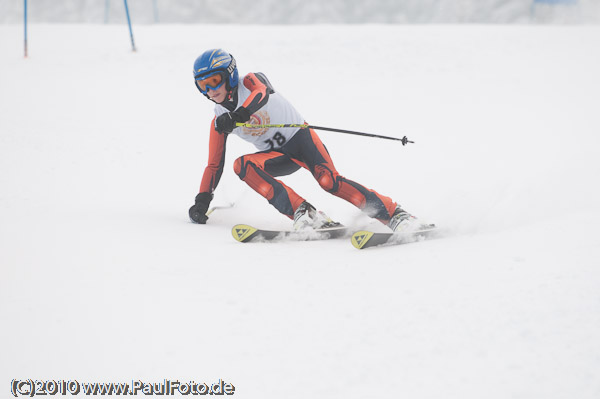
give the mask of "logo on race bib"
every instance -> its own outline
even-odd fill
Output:
[[[265,111],[259,111],[252,115],[250,119],[247,123],[255,125],[263,125],[270,124],[270,119],[269,114]],[[263,128],[265,127],[257,128],[253,128],[243,127],[243,133],[247,135],[256,136],[262,136],[267,132],[269,128]]]

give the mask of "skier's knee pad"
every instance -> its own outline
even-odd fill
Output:
[[[332,192],[335,186],[334,182],[329,174],[323,174],[317,178],[318,183],[325,191]]]
[[[246,172],[246,166],[244,162],[244,157],[238,157],[234,162],[234,172],[243,180],[245,176]]]
[[[320,186],[326,191],[332,193],[336,193],[339,188],[339,183],[337,177],[331,171],[327,170],[320,170],[317,176],[317,181]]]

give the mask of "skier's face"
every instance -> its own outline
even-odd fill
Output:
[[[227,91],[226,86],[227,85],[223,84],[221,86],[216,89],[208,88],[207,94],[211,100],[212,100],[219,104],[225,101],[227,97]]]

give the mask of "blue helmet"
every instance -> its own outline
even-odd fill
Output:
[[[213,75],[220,74],[229,92],[238,86],[239,80],[235,59],[232,55],[221,49],[212,49],[204,52],[194,61],[194,77],[196,86],[202,93],[206,95],[206,90],[202,90],[198,85],[197,80]],[[217,87],[208,86],[214,89]]]

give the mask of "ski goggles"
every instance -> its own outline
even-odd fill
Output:
[[[217,73],[212,75],[211,75],[197,79],[196,83],[198,87],[203,94],[207,93],[208,89],[217,90],[225,81],[222,73]]]

